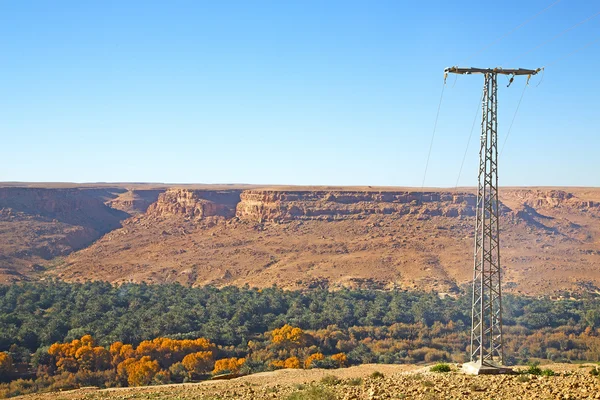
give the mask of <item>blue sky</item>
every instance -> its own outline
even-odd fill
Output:
[[[564,0],[494,46],[474,56],[477,51],[550,5],[554,0],[506,1],[500,6],[487,2],[482,6],[442,1],[128,1],[0,1],[0,140],[0,180],[93,182],[100,181],[421,186],[443,79],[443,68],[453,65],[518,67],[531,68],[543,67],[600,36],[600,16],[507,65],[512,60],[600,10],[598,1]],[[547,68],[540,86],[540,77],[534,77],[526,92],[500,162],[500,185],[545,185],[600,186],[600,110],[600,42]],[[481,94],[482,76],[448,77],[425,186],[454,187]],[[500,142],[503,142],[526,80],[519,79],[509,88],[500,80],[499,101]],[[479,131],[476,125],[459,185],[475,186]]]

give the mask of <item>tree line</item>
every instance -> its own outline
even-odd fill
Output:
[[[116,286],[101,282],[70,284],[58,280],[5,286],[0,286],[0,382],[0,396],[10,396],[40,390],[54,390],[91,385],[104,387],[154,384],[205,379],[219,373],[248,373],[281,368],[332,368],[363,363],[409,363],[447,361],[464,362],[468,353],[470,318],[470,294],[441,298],[433,293],[401,291],[343,290],[333,292],[319,289],[303,292],[282,290],[276,287],[262,289],[230,287],[219,289],[212,287],[192,288],[174,284],[161,285],[127,284]],[[600,361],[600,300],[596,297],[562,301],[506,295],[504,299],[505,346],[511,363],[526,362],[532,359]]]

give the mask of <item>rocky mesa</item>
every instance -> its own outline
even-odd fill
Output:
[[[248,285],[262,287],[276,284],[289,289],[320,286],[332,288],[359,287],[418,289],[451,292],[471,280],[475,194],[473,190],[427,190],[372,188],[229,188],[209,189],[180,187],[166,190],[146,211],[123,221],[123,227],[110,232],[88,247],[71,254],[64,264],[49,273],[67,280],[103,279],[113,282],[143,281],[155,283],[176,281],[189,285]],[[600,285],[600,246],[599,241],[600,189],[506,188],[501,191],[501,240],[506,290],[526,294],[555,293],[565,291],[597,290]]]
[[[0,280],[6,282],[55,276],[72,281],[95,279],[119,283],[128,281],[158,283],[177,281],[187,285],[248,285],[262,287],[275,284],[292,289],[316,287],[356,287],[418,289],[452,292],[471,280],[475,191],[471,189],[442,189],[421,191],[415,189],[356,187],[270,187],[181,185],[174,187],[138,184],[70,186],[56,183],[53,187],[0,186]],[[501,207],[501,237],[505,290],[529,294],[600,290],[600,188],[503,188],[500,193]]]

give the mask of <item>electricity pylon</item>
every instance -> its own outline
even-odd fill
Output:
[[[445,76],[449,73],[462,74],[484,74],[481,135],[479,158],[478,182],[474,253],[474,264],[470,362],[463,367],[465,372],[474,374],[493,373],[503,373],[511,371],[504,366],[502,320],[502,301],[499,226],[497,112],[497,74],[511,75],[509,86],[515,76],[524,75],[531,76],[536,74],[541,70],[513,69],[504,69],[500,68],[490,69],[450,67],[445,70]]]

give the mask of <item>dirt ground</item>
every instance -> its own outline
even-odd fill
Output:
[[[132,388],[121,388],[100,390],[93,388],[81,389],[67,392],[40,394],[17,397],[21,399],[33,400],[114,399],[191,399],[211,400],[224,399],[291,399],[326,399],[354,400],[371,399],[507,399],[514,400],[517,396],[520,400],[535,399],[600,399],[600,377],[590,375],[591,365],[553,364],[542,367],[555,371],[555,376],[508,375],[492,376],[472,376],[461,373],[455,364],[451,373],[432,373],[428,367],[409,365],[382,365],[370,364],[334,370],[281,370],[250,375],[226,381],[210,381],[199,383]],[[515,366],[515,370],[525,368]]]

